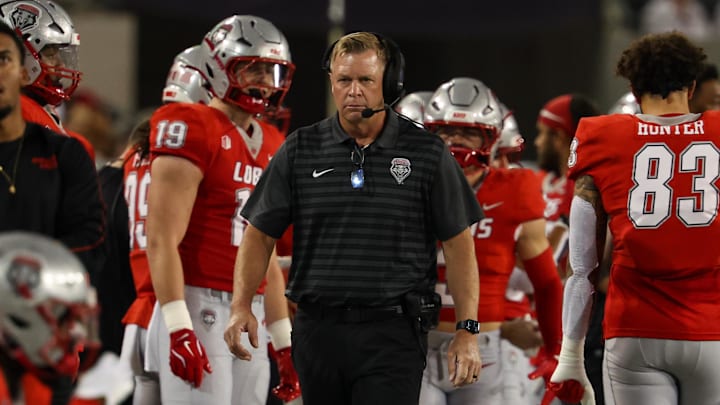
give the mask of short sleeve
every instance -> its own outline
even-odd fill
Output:
[[[533,172],[527,169],[511,169],[517,171],[520,178],[518,190],[518,208],[516,211],[520,216],[520,222],[527,222],[533,220],[544,218],[545,202],[543,196],[541,179]]]
[[[243,209],[240,214],[256,228],[275,239],[280,239],[292,220],[292,190],[289,149],[296,145],[295,138],[288,138],[273,157],[264,171]]]
[[[153,114],[150,121],[150,151],[153,156],[164,155],[170,155],[184,158],[190,161],[204,173],[212,160],[212,153],[206,128],[208,122],[214,118],[209,116],[203,121],[202,110],[191,104],[173,103],[162,107]]]
[[[571,143],[568,161],[568,178],[574,180],[583,175],[587,174],[591,167],[593,166],[597,151],[594,144],[592,135],[591,126],[586,119],[581,119],[575,137]]]
[[[431,207],[432,223],[437,238],[441,241],[445,241],[457,235],[471,225],[484,217],[476,198],[462,171],[446,146],[443,145],[441,156],[431,192]]]

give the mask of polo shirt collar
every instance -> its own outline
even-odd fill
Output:
[[[399,123],[397,115],[389,109],[386,114],[385,124],[380,134],[373,143],[383,148],[391,148],[395,146],[397,142],[399,131]],[[328,144],[342,143],[351,139],[349,135],[343,130],[340,124],[338,113],[330,118],[330,130],[331,128],[330,138]]]

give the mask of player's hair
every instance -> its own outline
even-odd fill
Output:
[[[717,67],[713,64],[709,63],[704,63],[701,70],[696,79],[696,84],[698,87],[707,81],[716,80],[720,79]]]
[[[703,68],[703,62],[707,57],[702,48],[696,46],[684,35],[676,31],[666,33],[656,34],[648,34],[634,41],[622,54],[616,66],[616,74],[629,80],[634,93],[638,97],[648,93],[666,98],[672,92],[690,88]]]
[[[572,94],[569,108],[572,119],[572,124],[574,128],[576,128],[580,119],[586,117],[596,116],[600,114],[599,110],[593,102],[586,96],[579,94]]]
[[[20,65],[24,64],[25,54],[25,47],[22,41],[14,29],[9,26],[4,22],[0,21],[0,33],[8,36],[12,39],[19,53],[20,59]]]
[[[131,132],[129,139],[130,148],[141,155],[139,156],[144,159],[149,155],[150,149],[150,119],[145,119],[135,126]]]

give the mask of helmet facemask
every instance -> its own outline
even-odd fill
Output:
[[[81,78],[82,74],[78,69],[78,45],[68,44],[58,45],[52,44],[46,45],[40,52],[36,52],[26,44],[26,47],[30,53],[29,57],[35,58],[40,67],[40,72],[38,76],[30,86],[33,91],[38,93],[50,104],[56,105],[70,98],[77,88]]]
[[[489,125],[479,124],[455,123],[448,123],[444,124],[436,124],[430,125],[429,129],[433,132],[441,136],[448,146],[449,150],[462,169],[472,167],[485,168],[489,166],[492,148],[499,138],[499,133],[498,128]]]
[[[226,69],[230,84],[223,100],[236,105],[245,111],[255,114],[265,113],[267,109],[279,109],[290,86],[295,67],[292,63],[280,62],[274,59],[255,57],[241,57],[231,60]]]

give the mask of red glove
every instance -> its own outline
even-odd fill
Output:
[[[196,336],[193,330],[185,328],[175,331],[170,334],[170,364],[172,372],[177,376],[193,385],[197,388],[201,385],[205,371],[211,374],[212,370],[208,358],[202,345]]]
[[[548,355],[544,347],[541,347],[536,356],[531,359],[531,364],[537,368],[527,376],[529,379],[536,379],[542,377],[547,385],[558,364],[558,361],[554,355]]]
[[[545,347],[541,347],[536,356],[531,359],[531,364],[537,368],[527,376],[532,380],[542,377],[544,380],[546,385],[546,389],[540,405],[549,405],[556,396],[556,391],[550,388],[550,379],[558,364],[558,361],[555,356],[548,356]]]
[[[286,403],[298,398],[301,396],[301,391],[298,377],[293,364],[291,354],[291,348],[287,347],[278,351],[274,350],[270,343],[268,347],[270,355],[276,362],[280,379],[280,384],[272,389],[272,393],[278,398]]]

